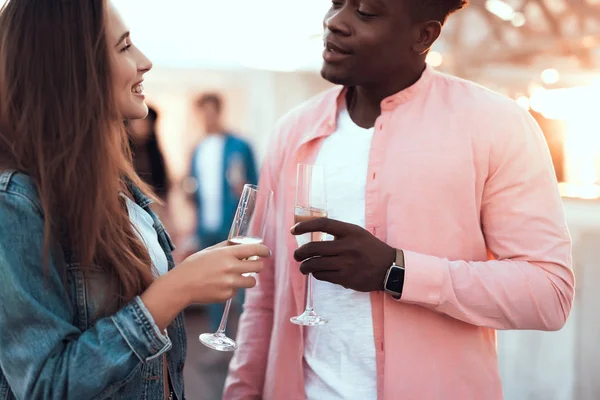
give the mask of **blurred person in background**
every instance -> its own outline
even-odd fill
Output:
[[[262,269],[262,261],[241,261],[251,255],[268,256],[269,250],[262,245],[217,247],[193,255],[175,269],[171,255],[172,244],[159,219],[149,208],[151,191],[134,172],[124,120],[146,118],[147,110],[142,81],[153,65],[132,42],[128,30],[112,3],[105,0],[73,1],[9,0],[0,10],[0,226],[0,397],[5,400],[26,399],[62,400],[69,399],[184,399],[183,369],[186,341],[182,312],[189,304],[219,302],[231,298],[237,289],[252,287],[256,280],[241,274]]]
[[[156,130],[158,115],[157,111],[153,107],[148,107],[148,114],[146,118],[140,119],[128,120],[126,124],[130,139],[129,139],[135,172],[149,187],[156,196],[158,201],[153,203],[152,208],[166,228],[170,231],[172,223],[169,213],[168,201],[169,182],[165,160],[164,156],[159,143]],[[176,259],[176,263],[182,261],[182,259]]]
[[[503,396],[498,367],[495,330],[560,330],[568,320],[574,297],[571,243],[547,144],[532,116],[510,99],[467,81],[435,71],[426,64],[426,57],[450,15],[467,5],[465,0],[332,1],[324,20],[323,77],[337,86],[299,106],[279,121],[261,174],[260,187],[275,192],[273,214],[264,241],[274,250],[273,258],[258,277],[257,287],[248,292],[237,340],[239,346],[231,364],[223,399],[456,400],[471,399],[500,400]],[[297,163],[325,166],[328,217],[294,224]],[[303,328],[289,321],[305,309],[306,274],[314,273],[312,304],[316,313],[329,321],[326,325]],[[329,234],[334,239],[297,245],[295,236],[318,232]]]
[[[153,107],[148,107],[148,114],[146,118],[142,119],[128,121],[128,128],[131,138],[130,143],[132,150],[133,162],[134,168],[139,177],[145,182],[162,201],[166,200],[168,188],[168,179],[167,170],[164,157],[158,141],[156,129],[158,117],[157,111]]]
[[[196,245],[200,248],[210,247],[227,239],[232,221],[245,184],[257,184],[257,172],[254,155],[249,143],[224,128],[223,119],[223,101],[220,95],[215,93],[208,93],[201,96],[196,102],[196,106],[204,125],[204,137],[194,150],[191,163],[190,174],[191,179],[194,183],[192,197],[197,213]],[[212,304],[208,308],[211,329],[216,330],[219,325],[224,308],[224,304]],[[241,290],[237,298],[239,304],[243,301],[243,293]]]

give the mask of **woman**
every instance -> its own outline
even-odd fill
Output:
[[[182,372],[186,349],[182,310],[191,303],[223,302],[238,289],[252,287],[256,281],[241,274],[261,271],[262,261],[239,261],[252,255],[269,256],[269,250],[263,246],[216,247],[193,255],[173,270],[172,245],[161,223],[150,210],[145,186],[133,171],[123,120],[145,117],[147,112],[142,87],[143,75],[151,69],[151,62],[134,46],[126,28],[113,6],[105,0],[9,0],[0,13],[0,201],[0,399],[184,399]]]

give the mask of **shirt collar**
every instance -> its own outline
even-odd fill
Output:
[[[419,94],[426,91],[431,83],[434,72],[432,68],[426,64],[426,66],[419,80],[412,85],[384,99],[381,103],[382,111],[389,111],[394,109],[401,105],[410,101],[416,97]]]
[[[149,198],[149,197],[142,193],[142,191],[128,179],[126,179],[126,182],[135,203],[139,205],[140,207],[144,208],[148,206],[153,203],[152,199]]]
[[[348,88],[339,86],[326,93],[322,100],[317,106],[326,110],[316,124],[317,129],[311,130],[304,138],[303,143],[322,137],[327,136],[336,130],[337,118],[340,109],[345,106],[345,98]],[[382,111],[390,111],[412,100],[419,94],[427,90],[431,83],[435,72],[431,66],[427,65],[418,81],[409,87],[402,90],[382,100],[381,105]]]

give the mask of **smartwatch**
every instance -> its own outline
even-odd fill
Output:
[[[402,250],[396,250],[396,259],[387,272],[385,277],[384,284],[384,292],[390,294],[394,299],[399,300],[401,297],[404,283],[405,271],[404,258],[404,254]]]

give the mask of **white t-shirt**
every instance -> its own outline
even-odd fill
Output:
[[[220,229],[222,222],[222,196],[224,175],[223,166],[223,156],[225,141],[224,135],[218,134],[209,134],[200,144],[198,150],[199,154],[195,165],[196,175],[199,179],[199,191],[201,206],[200,215],[200,219],[203,229],[208,232],[215,232]]]
[[[156,276],[162,275],[168,273],[168,261],[165,253],[159,242],[157,233],[154,227],[154,222],[152,218],[144,209],[127,197],[125,196],[130,220],[138,237],[140,238],[148,250],[153,266],[153,270]]]
[[[306,328],[304,359],[305,388],[308,400],[377,400],[377,376],[375,343],[373,329],[371,303],[369,294],[346,289],[341,286],[315,280],[313,286],[313,300],[315,311],[330,322],[322,326]],[[324,141],[315,164],[324,165],[326,173],[327,209],[330,218],[365,227],[365,195],[370,147],[374,129],[363,129],[357,125],[351,119],[345,108],[339,112],[336,131]]]

